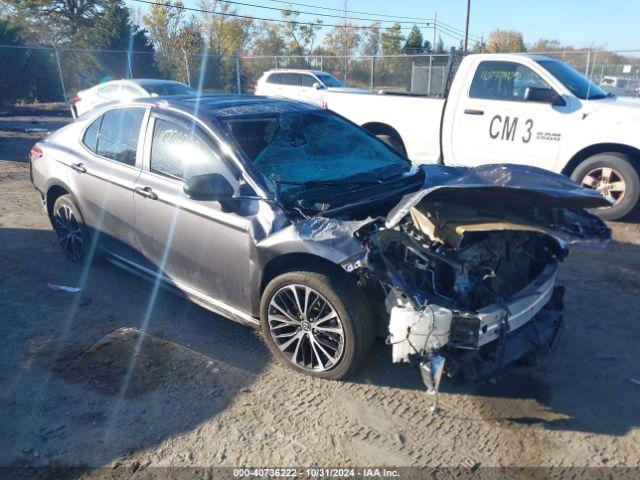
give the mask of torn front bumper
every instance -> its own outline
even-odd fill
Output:
[[[446,359],[444,371],[449,377],[462,377],[467,380],[474,381],[496,373],[505,366],[537,351],[549,349],[554,343],[562,324],[562,312],[564,288],[556,286],[557,269],[550,265],[528,286],[503,303],[494,303],[474,312],[457,312],[432,304],[420,310],[413,309],[408,303],[397,304],[397,296],[389,298],[387,307],[391,314],[389,343],[393,346],[393,362],[408,362],[417,359],[428,367],[426,371],[431,371],[431,363],[438,358]],[[394,300],[396,305],[389,309]]]
[[[497,331],[497,338],[474,349],[466,348],[447,347],[440,353],[446,360],[445,372],[450,377],[460,377],[469,381],[476,381],[499,373],[503,367],[533,354],[548,353],[555,344],[563,324],[562,308],[563,304],[564,287],[556,286],[552,290],[544,306],[531,317],[526,323],[515,330],[504,329]]]

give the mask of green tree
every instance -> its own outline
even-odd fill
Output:
[[[33,30],[44,27],[45,31],[50,32],[51,36],[48,41],[60,44],[75,42],[83,40],[105,9],[105,0],[4,0],[9,6],[14,8],[17,18],[23,21],[26,26]]]
[[[362,42],[362,53],[367,56],[376,56],[380,54],[381,50],[381,37],[380,24],[381,23],[377,22],[370,25],[364,32]]]
[[[283,55],[286,50],[286,43],[279,26],[270,22],[263,21],[258,29],[260,33],[253,42],[253,54],[258,55]]]
[[[428,54],[432,53],[432,46],[430,41],[429,40],[425,40],[422,47],[423,51],[423,53]]]
[[[419,28],[415,25],[414,25],[406,38],[405,44],[402,48],[402,53],[409,55],[415,55],[423,53],[423,49],[424,41],[422,34]]]
[[[505,53],[510,52],[512,53],[525,52],[526,49],[523,38],[522,33],[516,31],[512,31],[496,29],[489,34],[487,47],[487,51],[491,53]]]
[[[382,53],[385,55],[399,55],[402,51],[402,43],[405,39],[401,33],[401,25],[398,23],[394,23],[391,27],[387,28],[381,36],[381,43]]]
[[[337,56],[336,60],[337,62],[338,72],[344,81],[348,81],[349,76],[353,68],[352,62],[352,58],[356,53],[361,41],[361,33],[359,29],[351,23],[347,21],[338,27],[335,27],[326,34],[324,42],[324,47],[331,53]]]
[[[281,14],[286,23],[281,25],[281,29],[282,35],[286,43],[287,52],[291,55],[303,55],[313,51],[317,33],[322,27],[319,25],[308,25],[300,24],[297,20],[300,12],[288,10],[282,10]],[[318,18],[313,23],[323,23]]]
[[[184,12],[180,1],[168,0],[167,4],[155,4],[151,5],[147,14],[143,15],[143,22],[155,50],[155,62],[160,71],[169,78],[176,79],[181,78],[186,79],[186,71],[183,52],[180,43],[180,35],[184,20]]]

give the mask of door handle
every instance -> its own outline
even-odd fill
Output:
[[[137,187],[134,189],[136,193],[146,198],[148,198],[152,200],[157,200],[158,198],[157,194],[149,187]]]
[[[87,170],[82,163],[77,163],[75,164],[71,164],[70,167],[77,172],[82,173],[86,173],[87,171]]]
[[[474,115],[484,115],[484,111],[483,110],[469,109],[465,109],[464,112],[465,114]]]

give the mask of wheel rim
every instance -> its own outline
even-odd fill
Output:
[[[342,322],[335,309],[325,297],[315,290],[307,286],[297,284],[293,284],[280,288],[271,299],[268,309],[268,321],[270,333],[277,347],[287,360],[302,369],[315,372],[322,372],[334,368],[341,359],[344,349],[344,330]]]
[[[81,261],[83,254],[83,239],[81,227],[74,213],[68,205],[62,205],[54,212],[54,226],[59,242],[68,258],[74,261]]]
[[[597,190],[607,199],[617,204],[623,199],[626,192],[626,183],[623,176],[615,169],[608,167],[600,167],[594,169],[587,173],[581,183],[583,187],[591,188]]]

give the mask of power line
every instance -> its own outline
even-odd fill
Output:
[[[216,0],[219,2],[230,4],[273,10],[281,12],[286,10],[293,13],[323,17],[344,19],[345,15],[336,15],[313,12],[298,10],[293,10],[286,8],[273,7],[242,2],[235,0]],[[429,27],[431,24],[431,19],[426,23],[421,23],[413,21],[382,20],[370,18],[352,17],[348,17],[349,20],[353,20],[368,21],[378,23],[387,23],[410,24]],[[342,11],[346,13],[354,13],[356,12]],[[283,0],[282,3],[288,3]],[[377,15],[376,13],[371,15]]]
[[[352,10],[344,10],[342,9],[329,7],[316,5],[291,2],[284,0],[267,0],[269,1],[283,4],[299,6],[324,10],[334,11],[358,14],[391,18],[431,22],[434,19],[428,18],[401,16],[392,15],[369,12],[358,11]]]
[[[372,27],[369,25],[337,24],[327,24],[323,22],[316,22],[294,21],[283,19],[279,19],[260,17],[227,12],[225,13],[198,8],[176,5],[148,0],[130,0],[133,2],[141,3],[169,8],[173,8],[200,13],[204,13],[222,16],[225,17],[231,17],[280,23],[295,23],[299,25],[304,25],[322,27],[346,28],[367,29]],[[401,29],[405,30],[409,29],[406,27],[401,27]]]

